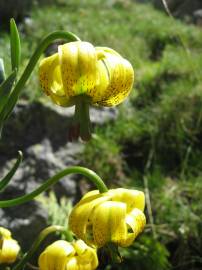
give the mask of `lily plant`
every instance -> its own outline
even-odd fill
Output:
[[[0,268],[8,270],[23,270],[27,265],[45,238],[52,233],[59,232],[64,238],[54,242],[45,248],[38,257],[38,270],[75,270],[79,269],[94,270],[99,266],[98,250],[104,248],[111,251],[113,257],[118,255],[118,247],[129,247],[143,230],[146,223],[146,219],[144,214],[145,200],[143,191],[120,188],[109,190],[102,179],[92,170],[78,166],[72,166],[65,169],[45,181],[37,188],[28,194],[7,200],[0,200],[0,208],[13,207],[30,201],[43,192],[47,190],[65,176],[71,174],[82,174],[96,186],[96,190],[88,192],[73,208],[69,217],[69,228],[55,225],[47,227],[43,230],[27,252],[20,252],[20,244],[12,237],[12,233],[6,228],[0,226]],[[2,131],[4,124],[8,119],[19,98],[21,92],[44,50],[54,41],[61,38],[66,42],[58,47],[58,52],[41,60],[39,66],[39,80],[43,90],[55,104],[66,107],[75,106],[74,122],[70,134],[71,140],[80,137],[84,140],[89,140],[91,135],[89,109],[90,105],[111,107],[119,104],[126,98],[132,89],[134,78],[134,72],[131,63],[113,49],[106,47],[94,47],[91,43],[82,41],[74,34],[70,32],[60,31],[53,32],[42,39],[21,76],[18,80],[18,74],[21,56],[20,38],[15,22],[12,18],[10,22],[11,48],[11,62],[12,72],[6,77],[2,58],[0,62],[0,130]],[[17,160],[10,171],[0,181],[0,194],[5,190],[22,162],[22,154],[19,150]]]

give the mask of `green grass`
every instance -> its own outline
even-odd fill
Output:
[[[124,185],[145,189],[144,177],[147,177],[151,199],[151,203],[157,238],[153,238],[148,214],[148,225],[143,236],[136,242],[132,248],[125,251],[125,260],[119,269],[132,269],[151,270],[152,263],[155,270],[172,269],[184,270],[189,269],[196,270],[200,269],[202,262],[202,235],[201,224],[202,210],[201,192],[202,149],[201,151],[202,119],[202,32],[194,26],[170,19],[164,14],[154,10],[150,5],[140,5],[131,0],[125,1],[103,1],[99,0],[71,1],[57,1],[61,4],[32,10],[30,24],[22,23],[20,28],[22,37],[23,51],[22,66],[25,66],[31,53],[35,48],[41,37],[54,30],[65,30],[74,32],[82,39],[90,42],[97,46],[111,46],[125,57],[130,60],[134,67],[136,76],[135,86],[128,100],[119,107],[119,112],[117,120],[95,129],[96,136],[87,144],[81,160],[81,164],[93,169],[106,180],[110,186]],[[23,92],[22,98],[32,101],[42,97],[38,86],[37,67]],[[0,56],[5,59],[7,69],[9,72],[9,43],[8,36],[5,32],[0,40]],[[182,44],[182,40],[186,47],[186,51]]]

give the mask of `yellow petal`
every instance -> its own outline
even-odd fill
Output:
[[[0,264],[4,263],[8,263],[9,264],[15,262],[16,259],[19,252],[20,248],[17,242],[18,241],[16,241],[12,239],[4,239],[0,248]]]
[[[41,86],[46,93],[47,95],[51,95],[52,92],[61,96],[64,95],[64,91],[61,89],[63,88],[61,78],[59,67],[59,60],[58,55],[57,53],[49,57],[45,58],[40,62],[39,69],[39,75]]]
[[[78,258],[74,257],[72,258],[71,258],[67,261],[65,270],[79,270],[79,268],[80,270],[79,265],[77,261],[77,259]]]
[[[44,59],[40,62],[39,71],[39,77],[41,86],[45,93],[52,98],[53,102],[61,106],[69,106],[71,105],[70,98],[65,94],[62,81],[60,68],[59,61],[58,53]]]
[[[126,236],[127,228],[125,221],[126,211],[126,207],[125,203],[108,201],[101,204],[96,207],[94,211],[92,219],[93,225],[93,233],[95,244],[100,247],[103,246],[109,242],[119,243],[120,242],[124,240],[125,240]]]
[[[106,98],[100,103],[104,105],[105,106],[113,106],[117,105],[123,101],[129,94],[132,88],[134,79],[134,73],[133,69],[131,65],[126,59],[119,57],[113,56],[109,56],[111,57],[108,57],[104,60],[109,72],[110,76],[110,84],[108,88],[108,94]]]
[[[97,52],[98,58],[102,61],[103,61],[109,75],[110,82],[107,88],[108,89],[103,89],[103,93],[102,98],[98,102],[99,105],[108,106],[114,106],[120,103],[127,97],[129,93],[132,88],[134,79],[134,73],[133,69],[131,65],[127,60],[122,57],[115,51],[109,48],[101,47],[97,47]]]
[[[82,201],[87,198],[89,197],[89,199],[90,197],[92,201],[94,195],[96,195],[100,194],[99,190],[92,190],[90,191],[85,194],[84,195],[81,200]]]
[[[85,252],[88,247],[85,243],[85,242],[81,240],[77,240],[76,242],[73,242],[73,245],[77,254],[80,255]]]
[[[77,42],[72,42],[59,46],[58,50],[60,59],[61,70],[63,83],[65,91],[67,96],[73,96],[87,93],[89,89],[92,89],[96,83],[96,65],[97,61],[95,49],[93,45],[87,42],[75,41]]]
[[[126,222],[128,225],[129,226],[128,229],[130,229],[130,230],[127,235],[127,239],[121,243],[122,248],[123,247],[126,247],[132,244],[132,243],[137,236],[142,232],[144,228],[146,223],[146,219],[144,214],[141,210],[137,209],[133,209],[133,211],[129,214],[126,217]]]
[[[141,232],[142,232],[146,223],[146,219],[144,214],[141,210],[134,208],[136,209],[133,209],[127,217],[126,220],[127,224],[129,224],[133,230],[136,235],[136,236]]]
[[[86,269],[96,269],[98,265],[98,260],[96,252],[92,247],[90,251],[90,249],[86,250],[83,254],[78,257],[78,261],[80,265],[86,265]],[[82,267],[81,269],[83,269]]]
[[[143,192],[142,191],[125,189],[123,188],[116,188],[118,189],[113,189],[108,192],[112,194],[112,200],[114,201],[118,201],[125,202],[127,205],[127,212],[130,212],[133,208],[137,208],[141,210],[142,211],[144,211],[145,203],[145,196]]]
[[[90,247],[85,244],[82,240],[79,240],[73,243],[73,244],[78,256],[78,263],[83,267],[85,266],[84,270],[85,269],[95,269],[98,265],[98,260],[97,256],[96,249]],[[80,268],[82,269],[84,268]]]
[[[67,107],[73,106],[74,104],[73,100],[68,98],[65,96],[61,96],[55,95],[53,92],[50,96],[53,102],[56,104],[60,106]]]
[[[91,237],[92,229],[92,223],[91,219],[93,214],[93,212],[96,206],[105,201],[109,199],[107,198],[109,197],[98,194],[90,197],[90,196],[81,200],[72,210],[69,217],[69,226],[72,231],[76,234],[78,238],[80,238],[86,242],[90,244],[91,244],[92,236]]]
[[[96,78],[96,83],[94,87],[94,88],[88,90],[87,93],[89,97],[90,95],[93,104],[99,103],[100,100],[103,100],[103,97],[107,95],[108,89],[107,91],[110,81],[109,74],[105,64],[104,61],[101,60],[97,62],[97,68],[96,66],[97,71]]]
[[[1,238],[1,237],[9,239],[11,238],[11,232],[7,229],[3,227],[0,227],[0,240]]]
[[[108,47],[96,47],[96,50],[98,59],[102,59],[106,57],[106,54],[104,53],[111,53],[109,54],[114,55],[120,57],[122,56],[119,54],[119,53],[112,49]]]
[[[75,251],[71,244],[67,242],[62,240],[59,240],[48,246],[45,250],[40,256],[38,261],[40,270],[64,270],[66,269],[66,265],[68,258],[72,257],[75,253]]]

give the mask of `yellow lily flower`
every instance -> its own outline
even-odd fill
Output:
[[[98,261],[97,257],[96,250],[86,245],[82,240],[78,240],[74,242],[70,243],[66,241],[62,240],[58,240],[52,244],[47,247],[40,256],[38,262],[40,270],[76,270],[80,269],[93,270],[98,266]]]
[[[69,224],[70,228],[75,234],[79,238],[86,242],[87,244],[102,247],[109,243],[114,243],[119,246],[126,247],[132,244],[137,235],[141,233],[146,223],[146,219],[144,213],[145,199],[143,191],[131,190],[121,188],[110,190],[104,193],[101,193],[97,190],[88,192],[76,205],[71,212],[69,219]]]
[[[78,137],[81,133],[81,138],[85,140],[89,139],[90,134],[89,119],[89,105],[91,104],[103,106],[115,106],[122,102],[128,95],[133,86],[134,76],[134,72],[130,63],[114,50],[106,47],[95,47],[88,42],[77,41],[58,46],[58,52],[42,60],[39,67],[39,75],[41,87],[44,91],[52,100],[56,104],[67,107],[75,105],[75,122],[76,124],[72,133],[72,137]]]
[[[2,227],[0,227],[0,264],[10,264],[15,262],[20,249],[20,247],[17,242],[16,240],[12,239],[10,231]]]

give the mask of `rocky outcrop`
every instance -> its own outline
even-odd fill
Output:
[[[82,152],[84,148],[84,144],[80,142],[68,142],[68,129],[70,125],[73,113],[73,108],[62,108],[38,102],[29,105],[22,103],[15,108],[14,112],[3,130],[3,136],[0,143],[0,179],[14,164],[18,149],[22,151],[24,155],[24,160],[20,166],[11,182],[4,192],[0,194],[1,200],[6,199],[10,199],[30,192],[34,189],[41,183],[61,170],[68,166],[79,164],[79,156]],[[0,209],[0,226],[4,226],[11,229],[16,239],[23,243],[23,248],[28,248],[39,232],[42,229],[47,225],[47,213],[37,201],[33,201],[23,205],[10,208]],[[57,197],[66,196],[70,198],[74,198],[78,188],[78,181],[74,180],[80,176],[75,175],[71,175],[65,177],[53,187]],[[101,125],[109,120],[114,120],[117,112],[113,109],[105,109],[99,110],[92,107],[91,114],[91,119],[94,125]]]

